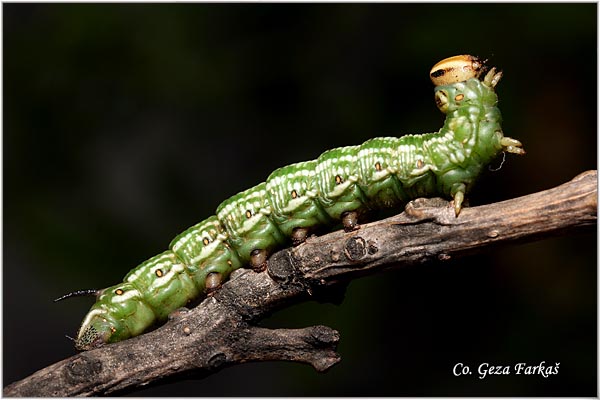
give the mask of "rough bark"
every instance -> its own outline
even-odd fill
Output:
[[[339,332],[324,326],[315,326],[302,329],[264,329],[252,324],[275,310],[306,299],[315,294],[329,294],[331,285],[386,269],[436,260],[444,261],[470,253],[484,251],[491,246],[564,234],[597,223],[597,171],[588,171],[553,189],[510,200],[483,206],[463,209],[459,217],[455,217],[453,208],[446,201],[419,199],[409,203],[402,214],[366,225],[353,232],[338,231],[318,237],[311,237],[302,245],[277,252],[269,260],[267,271],[259,273],[244,269],[236,271],[228,282],[213,295],[189,312],[179,312],[165,325],[156,330],[132,339],[79,354],[47,367],[20,381],[8,385],[4,390],[4,396],[83,396],[109,394],[147,384],[159,379],[189,372],[209,374],[229,365],[261,360],[288,360],[310,364],[318,371],[325,371],[341,360],[335,349],[339,339]]]

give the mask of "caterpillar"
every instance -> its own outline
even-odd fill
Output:
[[[502,152],[525,154],[520,141],[503,135],[495,88],[503,74],[492,67],[481,80],[487,68],[484,61],[472,56],[460,55],[442,60],[431,69],[430,77],[435,86],[435,104],[447,116],[439,132],[374,138],[359,145],[336,148],[324,152],[315,160],[297,163],[277,169],[263,182],[224,201],[217,207],[216,214],[191,227],[173,239],[168,250],[142,263],[127,274],[122,283],[100,290],[87,290],[70,293],[55,301],[78,295],[96,295],[96,301],[84,319],[74,340],[76,349],[86,350],[139,335],[156,323],[164,321],[173,311],[218,288],[234,270],[247,265],[259,272],[266,267],[267,257],[276,249],[289,244],[300,245],[316,228],[340,225],[348,231],[360,228],[358,224],[369,211],[400,206],[417,197],[442,196],[452,199],[455,213],[459,217],[465,195],[469,192],[483,168]]]

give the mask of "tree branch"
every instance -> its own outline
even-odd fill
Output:
[[[277,252],[270,259],[267,271],[258,274],[246,269],[237,270],[223,287],[192,310],[175,314],[168,323],[156,330],[129,340],[81,353],[45,368],[4,388],[4,396],[83,396],[107,394],[144,385],[159,379],[189,372],[209,374],[227,366],[251,361],[284,360],[308,363],[318,371],[325,371],[341,360],[335,349],[339,339],[339,333],[323,325],[300,329],[265,329],[252,325],[276,309],[307,299],[313,294],[331,294],[330,286],[360,276],[388,269],[435,260],[444,261],[470,253],[484,251],[491,246],[564,234],[597,223],[597,171],[589,171],[556,188],[514,199],[484,206],[463,209],[458,219],[447,202],[439,199],[418,199],[408,204],[403,214],[362,226],[359,230],[347,233],[340,231],[309,239],[302,245]]]

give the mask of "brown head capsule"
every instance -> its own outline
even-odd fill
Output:
[[[485,68],[485,61],[470,55],[459,55],[444,59],[433,66],[430,72],[430,77],[435,86],[454,84],[453,83],[465,81],[472,78],[478,78]]]

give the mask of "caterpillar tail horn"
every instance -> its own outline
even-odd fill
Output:
[[[58,298],[53,300],[54,303],[61,301],[68,298],[75,297],[89,296],[93,296],[97,297],[101,292],[101,290],[93,289],[87,289],[85,290],[80,290],[68,293]]]

